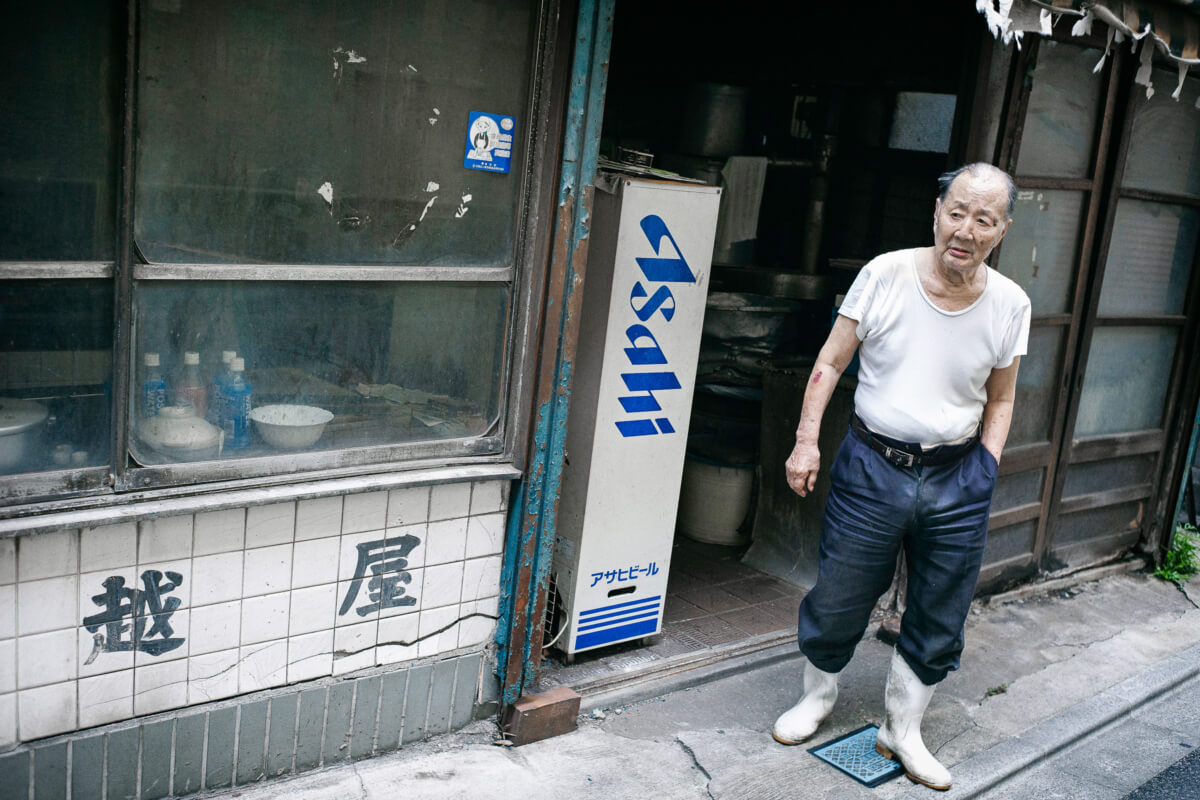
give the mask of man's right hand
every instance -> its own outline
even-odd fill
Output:
[[[797,442],[785,465],[785,470],[788,483],[792,490],[802,497],[806,497],[808,493],[814,489],[820,466],[820,455],[818,447],[814,444],[808,444]]]

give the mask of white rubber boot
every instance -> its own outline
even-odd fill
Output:
[[[817,668],[810,663],[806,663],[803,679],[804,687],[804,695],[800,701],[776,720],[772,730],[772,737],[783,745],[798,745],[814,734],[821,722],[831,713],[838,694],[838,673],[825,672]]]
[[[894,650],[885,695],[886,723],[878,730],[876,749],[883,757],[900,762],[911,780],[937,790],[949,790],[952,780],[949,771],[928,751],[921,737],[920,728],[924,712],[934,692],[934,687],[925,685],[916,675],[898,652]]]

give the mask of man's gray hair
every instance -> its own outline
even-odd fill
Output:
[[[938,199],[944,201],[951,186],[955,179],[964,173],[970,173],[973,177],[988,175],[1000,179],[1006,185],[1008,198],[1006,213],[1006,219],[1011,220],[1017,197],[1017,189],[1011,176],[1003,170],[991,164],[984,162],[974,162],[945,173],[938,178]]]

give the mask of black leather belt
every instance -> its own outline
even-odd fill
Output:
[[[934,466],[957,461],[979,442],[979,430],[967,441],[956,444],[939,446],[926,451],[917,443],[911,443],[884,437],[871,431],[861,420],[856,413],[852,413],[849,426],[864,442],[894,466],[906,468],[925,465]]]

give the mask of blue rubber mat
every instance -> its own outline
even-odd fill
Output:
[[[877,726],[868,725],[831,741],[809,749],[810,753],[868,787],[873,788],[903,774],[903,767],[898,763],[885,758],[877,753],[875,749]]]

